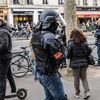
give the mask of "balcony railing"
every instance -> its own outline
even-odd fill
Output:
[[[30,5],[31,4],[32,5],[33,4],[33,0],[10,0],[9,4],[14,5]]]
[[[7,4],[6,0],[0,0],[0,7],[5,6],[7,6]]]
[[[94,7],[95,6],[99,5],[97,3],[93,3]]]
[[[87,3],[83,3],[83,5],[88,6],[88,3],[86,2]]]

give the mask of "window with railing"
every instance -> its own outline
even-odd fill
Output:
[[[13,4],[19,4],[19,0],[13,0]]]
[[[27,0],[27,4],[33,4],[33,0]]]
[[[80,5],[80,0],[78,0],[78,5]]]
[[[58,4],[64,4],[64,0],[58,0]]]
[[[96,6],[97,6],[97,0],[93,0],[93,5]]]
[[[48,0],[43,0],[43,4],[48,4]]]
[[[88,5],[87,0],[83,0],[83,5]]]

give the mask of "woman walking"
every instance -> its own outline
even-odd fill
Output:
[[[68,44],[68,50],[69,48],[67,58],[70,59],[70,63],[69,65],[72,69],[72,71],[74,79],[75,96],[77,98],[81,97],[80,96],[80,79],[81,79],[84,90],[84,99],[86,99],[90,97],[90,93],[89,93],[90,91],[87,79],[87,75],[86,71],[87,73],[88,63],[88,59],[87,59],[89,55],[90,55],[92,50],[91,49],[88,45],[86,40],[85,36],[84,36],[82,31],[78,29],[73,29],[75,30],[72,30],[69,43]]]

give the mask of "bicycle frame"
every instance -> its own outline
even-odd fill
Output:
[[[11,63],[12,73],[14,76],[20,78],[18,77],[22,77],[25,76],[28,72],[32,72],[33,67],[31,66],[35,63],[32,62],[35,60],[31,59],[30,55],[31,55],[29,51],[28,49],[27,51],[28,46],[26,47],[21,47],[22,51],[23,52],[18,52],[13,54]]]

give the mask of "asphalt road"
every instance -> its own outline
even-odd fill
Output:
[[[33,76],[29,74],[28,75],[22,78],[15,78],[16,84],[18,89],[19,88],[24,88],[28,90],[27,92],[28,92],[27,98],[24,100],[44,100],[44,94],[42,86],[40,85],[38,81],[34,81]],[[100,100],[100,69],[99,67],[97,68],[89,68],[88,72],[88,76],[89,84],[91,92],[91,96],[89,100]],[[63,72],[62,70],[62,78],[63,78],[62,80],[64,84],[64,88],[66,93],[68,94],[69,100],[78,100],[74,97],[74,93],[73,80],[72,76],[67,76],[65,75],[66,71],[66,70],[65,68]],[[14,52],[18,51],[17,52],[21,50],[20,47],[23,46],[27,46],[29,41],[27,40],[13,40],[13,52]],[[88,42],[90,43],[94,43],[94,37],[90,36],[88,38]],[[11,94],[10,91],[10,87],[8,81],[7,83],[7,92],[5,93],[10,94]],[[84,100],[82,99],[83,97],[83,89],[81,85],[82,94],[81,98],[77,99],[80,100]],[[11,99],[6,99],[9,100],[18,100],[18,98],[13,98]]]
[[[21,48],[20,47],[28,46],[29,44],[29,40],[20,39],[16,40],[18,39],[13,39],[12,44],[12,52],[17,52],[21,51]]]
[[[29,40],[17,39],[13,39],[13,50],[11,51],[16,52],[17,52],[21,51],[20,47],[22,46],[25,47],[23,46],[28,46],[29,44]],[[87,40],[91,47],[93,48],[95,45],[94,46],[95,40],[95,39],[93,35],[89,35],[88,37],[87,35]],[[96,46],[93,50],[92,55],[93,53],[93,56],[97,58],[97,49]]]
[[[28,90],[27,92],[28,94],[26,99],[24,100],[44,100],[44,92],[42,87],[39,83],[38,81],[34,81],[33,77],[32,75],[28,75],[28,76],[21,78],[15,78],[16,84],[18,89],[19,88],[24,88]],[[90,76],[88,72],[88,77],[90,89],[91,91],[91,95],[90,99],[87,100],[100,100],[100,70],[99,68],[99,72],[98,69],[95,71],[91,72]],[[65,72],[63,72],[62,80],[64,84],[64,89],[67,94],[69,98],[69,100],[78,100],[74,97],[74,93],[73,80],[72,76],[67,76],[63,73]],[[81,85],[81,98],[77,99],[79,100],[83,100],[83,89]],[[7,94],[11,94],[10,92],[10,88],[8,82],[7,84]],[[7,99],[10,100],[18,100],[18,98],[13,98],[11,99]],[[98,72],[98,74],[93,74],[96,72]]]

